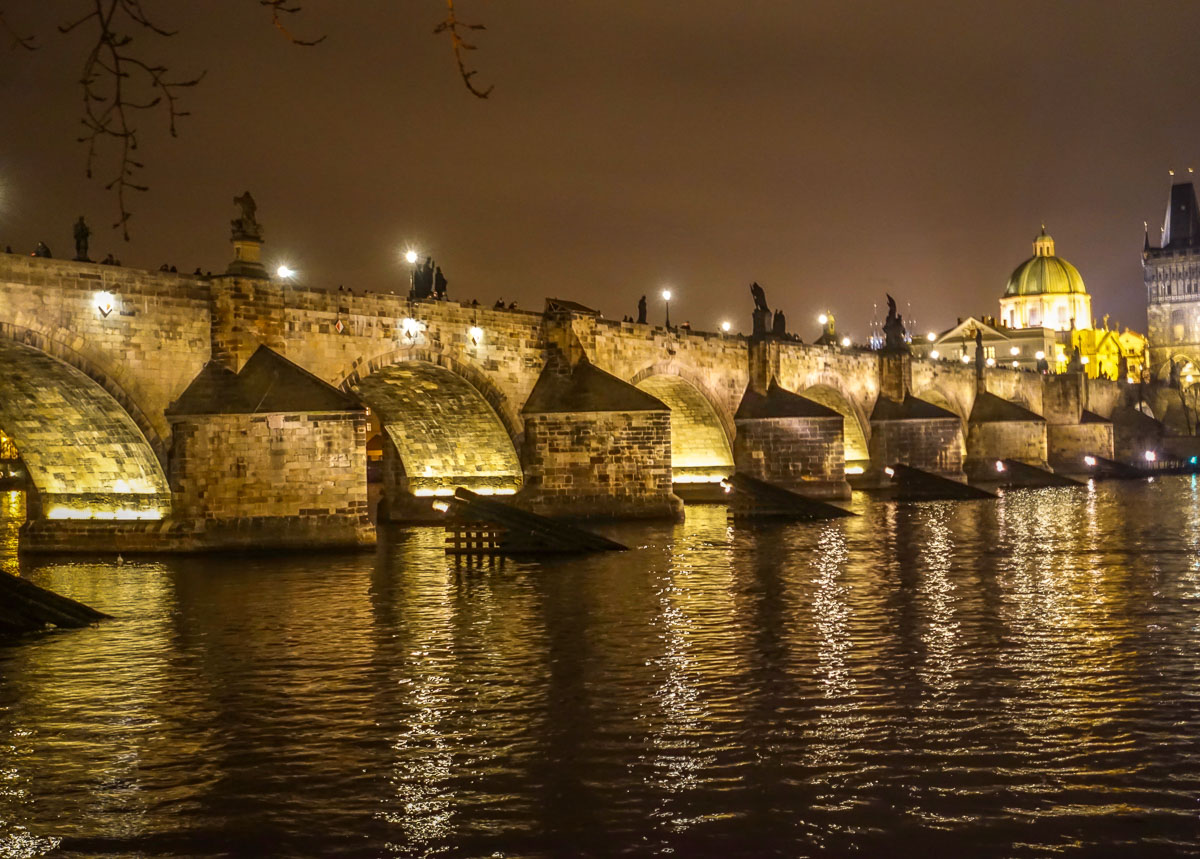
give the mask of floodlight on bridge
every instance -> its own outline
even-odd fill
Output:
[[[961,356],[961,360],[963,364],[969,363],[970,359],[968,355],[964,352]]]
[[[419,256],[415,250],[410,249],[405,252],[404,257],[405,261],[410,265],[414,265],[417,263]]]
[[[95,293],[94,300],[95,306],[100,314],[105,318],[112,312],[114,305],[114,297],[110,292],[103,291]]]
[[[278,266],[276,273],[281,278],[288,279],[293,277],[297,272],[284,263]]]
[[[477,326],[472,326],[468,331],[472,344],[478,346],[483,338],[483,329]]]
[[[848,348],[852,345],[852,341],[848,336],[844,336],[841,340],[841,344],[843,348]]]
[[[728,333],[731,329],[731,323],[728,321],[723,321],[720,325],[722,332]]]
[[[938,360],[941,356],[938,350],[934,349],[929,354],[930,358],[934,360]]]

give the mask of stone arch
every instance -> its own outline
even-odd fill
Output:
[[[167,460],[167,451],[169,446],[147,415],[126,391],[108,374],[75,350],[39,331],[0,321],[0,341],[8,341],[31,347],[64,363],[81,372],[96,383],[116,401],[133,421],[142,435],[153,451],[160,465],[165,469]]]
[[[708,395],[696,384],[679,372],[654,373],[652,368],[636,375],[631,383],[665,403],[671,409],[671,438],[673,478],[675,482],[713,482],[732,473],[734,469],[730,435]]]
[[[869,460],[870,424],[861,408],[844,388],[839,380],[827,374],[822,374],[814,379],[810,379],[807,387],[797,393],[842,414],[844,419],[844,457],[847,464]]]
[[[931,387],[925,389],[919,393],[913,393],[916,397],[948,411],[958,417],[965,437],[969,418],[969,411],[957,400],[938,388]],[[1023,407],[1030,408],[1025,402],[1019,402]]]
[[[407,363],[416,362],[433,365],[444,369],[468,383],[488,404],[504,427],[515,449],[520,450],[523,434],[523,421],[519,413],[519,407],[481,370],[425,343],[425,345],[393,350],[369,359],[360,359],[354,362],[351,369],[335,386],[350,394],[366,379],[381,369]]]
[[[654,364],[641,370],[630,379],[630,384],[640,387],[640,383],[649,378],[656,376],[678,377],[689,384],[703,396],[715,415],[725,435],[727,442],[731,444],[735,434],[735,426],[733,414],[723,399],[708,383],[706,378],[688,368],[669,361]]]
[[[150,443],[133,418],[109,392],[83,372],[30,345],[0,337],[0,427],[12,439],[25,466],[31,489],[28,507],[30,518],[77,519],[158,519],[170,512],[170,491],[163,468]]]
[[[516,444],[500,415],[473,384],[446,367],[427,361],[410,358],[381,367],[343,387],[376,413],[396,456],[397,486],[419,495],[449,494],[456,486],[487,494],[511,494],[521,487],[523,474]],[[385,463],[390,459],[385,445]]]

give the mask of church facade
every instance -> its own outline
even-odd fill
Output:
[[[1147,294],[1147,316],[1151,373],[1158,378],[1168,379],[1172,360],[1177,363],[1180,374],[1200,373],[1200,212],[1193,183],[1175,183],[1171,189],[1159,247],[1152,247],[1147,233],[1143,253],[1144,282]]]

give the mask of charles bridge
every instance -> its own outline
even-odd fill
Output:
[[[383,428],[381,516],[400,520],[428,516],[431,498],[459,486],[502,495],[535,512],[572,517],[677,516],[682,495],[737,471],[821,498],[847,497],[854,486],[879,486],[886,466],[900,462],[959,480],[983,476],[998,458],[1070,472],[1088,455],[1130,460],[1161,444],[1171,398],[1077,373],[1053,375],[913,359],[909,355],[612,321],[570,301],[548,300],[544,312],[507,310],[388,294],[314,291],[269,277],[259,262],[260,243],[234,237],[235,260],[224,275],[203,277],[15,255],[0,255],[0,428],[15,442],[30,478],[23,548],[37,550],[114,549],[175,551],[236,546],[365,545],[375,540],[367,503],[367,427],[374,420]]]

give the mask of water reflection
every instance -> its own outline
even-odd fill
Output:
[[[172,560],[167,562],[22,561],[20,573],[112,613],[116,621],[0,647],[0,856],[395,855],[878,855],[899,850],[944,855],[1038,855],[1059,852],[1189,855],[1196,847],[1195,803],[1200,776],[1200,491],[1192,478],[1006,494],[999,501],[905,505],[858,501],[859,519],[730,529],[720,507],[693,507],[682,524],[614,526],[609,532],[633,548],[618,555],[469,564],[446,559],[437,530],[389,530],[377,555]],[[10,547],[1,543],[0,564],[19,569]]]

